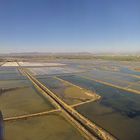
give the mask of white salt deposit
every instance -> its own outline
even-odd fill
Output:
[[[56,63],[42,63],[28,62],[20,62],[18,63],[22,66],[64,66],[66,64]]]
[[[12,66],[15,67],[13,66],[18,66],[17,62],[7,62],[3,64],[2,67]]]

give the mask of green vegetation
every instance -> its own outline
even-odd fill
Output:
[[[125,56],[98,56],[97,58],[105,60],[109,60],[122,61],[140,61],[140,56],[134,55],[136,56],[126,55],[128,56],[123,55]]]
[[[13,61],[29,61],[29,59],[31,63],[31,61],[46,62],[47,62],[51,60],[53,61],[54,60],[64,60],[62,59],[71,60],[75,60],[73,59],[80,60],[99,60],[97,59],[106,60],[123,61],[140,61],[140,55],[136,54],[138,55],[115,55],[109,54],[111,55],[107,55],[101,54],[103,55],[97,54],[89,54],[91,53],[87,54],[64,54],[66,53],[62,54],[36,54],[32,55],[26,54],[11,56],[8,60]],[[0,59],[0,61],[4,61],[5,59],[7,62],[7,58],[5,55],[4,57]]]

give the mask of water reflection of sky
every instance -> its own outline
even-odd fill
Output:
[[[135,94],[122,90],[108,86],[107,86],[103,84],[92,81],[77,77],[78,76],[71,76],[69,77],[63,77],[63,79],[65,79],[69,81],[89,89],[91,90],[95,90],[96,92],[102,96],[102,99],[100,103],[106,106],[111,107],[115,110],[120,112],[123,115],[127,115],[129,117],[137,117],[135,116],[140,115],[140,95]]]
[[[124,68],[126,67],[122,68],[121,67],[120,72],[130,74],[139,75],[140,77],[140,72],[126,68]]]
[[[77,76],[72,75],[70,76],[61,76],[62,79],[66,80],[82,87],[85,88],[95,91],[102,96],[101,101],[91,103],[81,106],[77,107],[78,110],[89,119],[95,122],[100,126],[112,133],[120,139],[124,140],[129,140],[133,139],[137,140],[140,136],[139,134],[140,126],[140,95],[131,93],[126,91],[115,88],[96,82],[82,78]],[[118,132],[118,128],[122,127],[122,132]],[[133,132],[129,134],[131,135],[126,134],[126,132]]]

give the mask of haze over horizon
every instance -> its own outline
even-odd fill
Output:
[[[119,0],[115,1],[109,0],[47,0],[1,0],[0,3],[0,53],[31,52],[81,52],[104,53],[109,53],[113,52],[120,53],[133,53],[140,52],[140,0]]]

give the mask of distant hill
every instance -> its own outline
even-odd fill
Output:
[[[0,54],[0,56],[35,56],[33,55],[39,56],[43,56],[48,55],[46,56],[53,55],[94,55],[92,53],[84,52],[75,53],[71,53],[65,52],[67,53],[63,52],[65,53],[58,53],[46,52],[42,53],[44,52],[25,52],[21,53],[10,53]]]
[[[14,53],[0,54],[0,61],[4,61],[2,60],[9,61],[42,61],[46,62],[45,61],[65,59],[70,60],[78,59],[79,60],[94,60],[96,59],[114,61],[140,61],[140,53],[122,53],[90,53],[86,52],[72,53],[65,52],[67,53],[53,53],[49,52],[45,53],[35,52],[30,52],[26,53],[26,52],[24,53]]]
[[[61,52],[63,53],[57,52],[59,53],[55,52],[57,53],[49,52],[24,52],[20,53],[1,53],[0,56],[54,56],[52,55],[56,56],[54,55],[62,56],[60,55],[65,56],[77,56],[81,55],[85,56],[83,55],[88,56],[88,55],[90,56],[94,56],[92,55],[97,56],[131,56],[140,55],[140,52],[134,53],[96,53],[82,52],[75,52],[77,53],[71,52]]]

